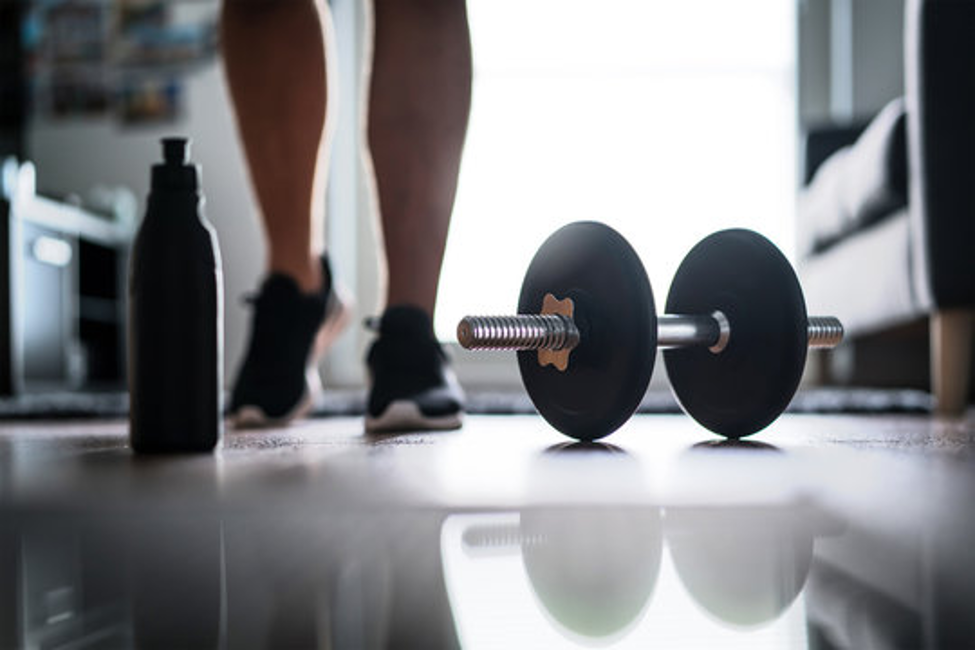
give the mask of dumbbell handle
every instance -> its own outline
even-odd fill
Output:
[[[457,326],[457,338],[463,348],[475,350],[570,350],[580,342],[580,333],[572,318],[559,314],[524,314],[513,316],[465,316]],[[726,346],[732,333],[727,320],[721,312],[715,312],[711,315],[662,315],[658,317],[658,346],[664,348],[704,346],[718,353]],[[807,332],[808,346],[812,348],[833,348],[841,342],[844,332],[841,322],[835,317],[814,316],[808,319]]]

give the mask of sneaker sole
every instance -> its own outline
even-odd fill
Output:
[[[306,390],[294,408],[283,416],[270,417],[258,405],[244,405],[231,416],[231,423],[234,428],[243,429],[269,428],[287,425],[293,421],[304,417],[312,410],[323,390],[316,366],[316,362],[346,328],[351,320],[353,311],[353,302],[344,287],[338,285],[333,289],[336,303],[316,335],[306,369]]]
[[[285,415],[276,418],[268,416],[260,407],[251,405],[241,407],[232,418],[232,424],[235,429],[251,429],[270,428],[289,425],[292,421],[303,417],[311,411],[314,403],[311,395],[307,390],[294,409]]]
[[[407,400],[393,401],[380,415],[375,417],[367,415],[365,419],[365,428],[368,433],[384,433],[431,430],[451,430],[461,428],[463,417],[462,412],[441,416],[428,416],[422,413],[414,402]]]

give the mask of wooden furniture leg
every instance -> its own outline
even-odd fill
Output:
[[[961,413],[967,404],[969,376],[974,353],[974,309],[950,309],[938,311],[930,317],[930,340],[931,386],[936,399],[936,413],[948,415]]]

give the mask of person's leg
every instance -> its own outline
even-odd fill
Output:
[[[472,61],[465,0],[374,0],[374,53],[370,88],[368,135],[377,185],[388,271],[386,305],[410,304],[418,307],[432,317],[468,119],[471,93]]]
[[[255,299],[248,347],[231,394],[230,411],[237,426],[262,426],[282,424],[309,411],[321,386],[314,362],[345,325],[350,311],[336,293],[328,262],[321,256],[328,149],[332,131],[329,108],[334,99],[334,75],[329,67],[332,31],[330,14],[324,0],[225,0],[221,18],[223,52],[229,89],[266,236],[268,272]]]
[[[367,431],[446,429],[460,427],[464,396],[434,335],[431,323],[470,106],[472,63],[465,0],[374,0],[374,51],[368,111],[368,137],[375,174],[387,264],[386,309],[380,323],[379,335],[367,358],[373,382],[367,406]]]
[[[327,109],[334,98],[334,75],[326,62],[332,29],[330,13],[323,0],[225,0],[221,18],[221,34],[226,75],[253,186],[256,192],[266,237],[269,270],[291,276],[305,292],[317,289],[321,282],[319,256],[323,246],[322,227],[330,125]]]

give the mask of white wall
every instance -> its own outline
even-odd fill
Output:
[[[889,101],[903,93],[903,32],[904,0],[798,0],[798,108],[800,124],[804,125],[871,117]]]
[[[904,4],[903,0],[852,0],[853,46],[852,68],[853,98],[852,107],[855,115],[873,115],[892,99],[903,93],[903,71],[904,65],[903,38]]]

